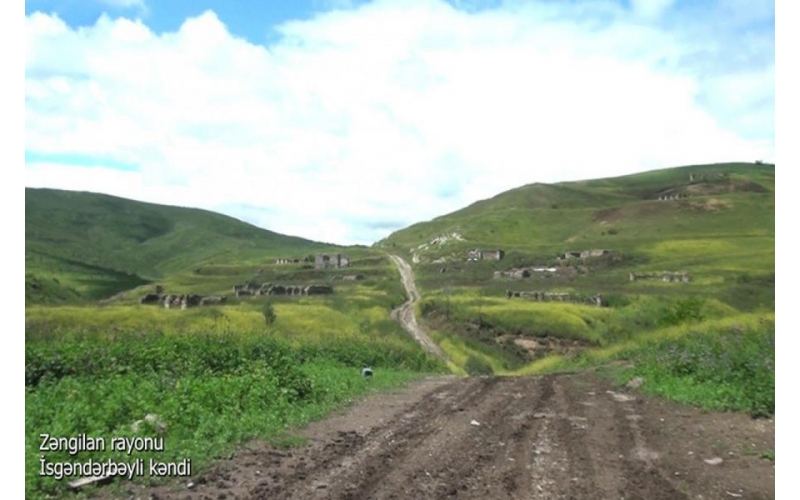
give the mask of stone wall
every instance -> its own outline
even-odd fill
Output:
[[[256,296],[279,295],[311,295],[328,294],[333,293],[333,288],[328,285],[287,285],[267,283],[259,283],[248,282],[248,283],[234,286],[234,295],[237,297]]]
[[[516,291],[506,290],[505,294],[507,299],[516,298],[523,298],[539,302],[565,302],[585,304],[601,307],[607,306],[607,304],[600,295],[588,296],[583,296],[575,294],[553,292],[533,291]]]
[[[686,271],[681,271],[675,272],[663,271],[659,273],[639,273],[629,272],[629,281],[648,280],[660,280],[666,282],[690,282],[690,274]]]
[[[175,308],[186,309],[190,307],[222,304],[226,302],[226,298],[218,296],[205,296],[194,294],[171,294],[156,293],[143,295],[140,299],[140,303],[145,304],[162,305],[166,308]]]

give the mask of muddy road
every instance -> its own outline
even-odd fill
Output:
[[[753,420],[742,414],[710,413],[624,391],[595,373],[529,378],[463,378],[441,377],[424,380],[396,393],[374,395],[338,415],[313,424],[298,433],[309,440],[305,446],[285,450],[254,443],[194,479],[190,488],[184,481],[146,491],[132,490],[130,495],[153,498],[232,499],[431,499],[454,498],[485,499],[774,499],[774,463],[757,455],[774,447],[774,420]]]
[[[425,350],[438,356],[444,359],[445,355],[441,349],[418,324],[414,311],[414,306],[420,298],[420,295],[416,288],[412,269],[406,261],[397,255],[390,255],[391,260],[394,262],[400,272],[402,281],[409,299],[404,304],[392,311],[391,316],[395,320],[399,321],[404,328]]]

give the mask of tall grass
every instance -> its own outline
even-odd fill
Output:
[[[147,333],[119,335],[115,338],[84,333],[59,338],[31,333],[26,341],[26,493],[31,498],[66,492],[66,482],[39,475],[39,434],[44,433],[66,438],[83,434],[108,438],[136,435],[130,424],[150,413],[158,414],[167,424],[165,453],[141,453],[132,458],[120,453],[88,452],[72,458],[65,452],[46,452],[47,461],[126,460],[151,457],[165,462],[192,458],[196,472],[214,457],[247,439],[276,437],[283,429],[321,416],[328,409],[366,391],[395,386],[426,373],[447,371],[441,362],[417,349],[402,350],[388,344],[365,342],[356,338],[339,338],[301,343],[263,331],[245,333],[176,335]],[[362,365],[372,365],[375,375],[369,382],[361,377],[359,369]]]
[[[772,321],[764,319],[757,325],[735,325],[719,330],[694,329],[689,334],[666,336],[634,346],[620,354],[622,358],[634,360],[637,366],[627,372],[627,376],[640,375],[646,378],[645,389],[650,392],[667,396],[678,401],[713,409],[749,411],[753,416],[769,416],[775,413],[775,327]]]

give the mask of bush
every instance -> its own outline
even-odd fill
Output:
[[[494,372],[492,367],[485,361],[475,356],[470,355],[467,360],[464,367],[465,371],[470,375],[492,375]]]
[[[439,305],[433,300],[426,300],[421,302],[420,306],[421,316],[427,316],[439,310]]]
[[[687,297],[689,298],[680,299],[670,307],[663,310],[659,316],[657,322],[659,326],[672,326],[681,324],[687,322],[698,322],[704,320],[701,311],[704,302],[701,298],[695,297]]]
[[[264,316],[267,327],[268,326],[273,324],[277,318],[276,314],[272,305],[270,302],[266,302],[262,308],[262,312]]]
[[[775,340],[774,323],[766,321],[755,327],[738,327],[722,330],[701,330],[699,326],[679,337],[658,339],[638,347],[626,357],[637,362],[632,374],[644,376],[647,380],[647,390],[668,396],[679,401],[715,409],[748,411],[754,418],[775,415]]]

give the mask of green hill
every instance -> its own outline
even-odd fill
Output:
[[[679,167],[614,178],[554,184],[531,184],[502,193],[490,199],[477,202],[463,209],[396,232],[376,245],[410,250],[440,235],[458,231],[467,241],[457,249],[476,246],[499,246],[554,253],[573,249],[575,245],[606,245],[640,247],[647,242],[699,237],[734,236],[753,236],[774,237],[774,166],[737,163]],[[430,246],[432,258],[440,257],[453,250],[452,246]],[[667,202],[657,200],[661,193],[678,193],[686,198]],[[696,176],[718,174],[720,178],[690,181],[690,174]]]
[[[418,286],[424,298],[419,311],[451,357],[478,366],[479,360],[505,359],[494,371],[513,368],[516,346],[534,351],[535,357],[562,349],[551,341],[529,342],[525,339],[558,338],[609,346],[634,336],[686,321],[736,318],[740,315],[775,314],[775,165],[733,163],[677,167],[612,178],[553,184],[532,184],[511,190],[443,216],[399,230],[374,246],[403,255],[414,263]],[[502,260],[468,260],[468,249],[504,249]],[[529,300],[514,298],[513,292],[543,292],[575,303],[546,303],[536,294]],[[600,296],[609,307],[586,306],[585,298]],[[572,257],[589,250],[605,250],[602,256]],[[528,276],[501,274],[526,267]]]
[[[595,248],[605,248],[638,255],[645,267],[715,267],[741,271],[774,272],[774,166],[734,163],[673,168],[614,178],[554,184],[531,184],[502,193],[490,199],[477,202],[461,210],[396,232],[375,246],[417,255],[422,264],[443,258],[462,261],[468,248],[502,248],[513,257],[515,253],[524,254],[543,264],[562,252]],[[458,233],[465,241],[451,240],[444,244],[430,244],[436,236]],[[663,195],[680,197],[672,200],[658,200]]]
[[[100,299],[154,280],[185,271],[202,263],[225,264],[288,254],[301,255],[330,245],[268,231],[227,216],[203,210],[151,204],[95,193],[26,188],[26,303],[54,303],[84,299]]]

